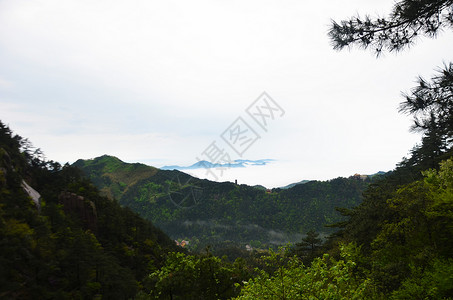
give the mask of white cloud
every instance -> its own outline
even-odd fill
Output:
[[[4,79],[0,77],[0,90],[4,90],[13,88],[14,87],[14,83],[11,81]]]

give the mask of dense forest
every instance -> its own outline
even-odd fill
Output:
[[[82,177],[77,169],[68,165],[62,166],[54,161],[45,161],[39,149],[35,149],[28,140],[13,134],[7,126],[0,122],[0,299],[90,299],[103,297],[107,299],[124,299],[133,297],[141,287],[141,282],[151,272],[162,266],[169,251],[180,250],[162,231],[140,217],[129,209],[121,207],[117,202],[101,196],[93,185]],[[32,200],[30,191],[30,187],[40,193],[39,199]]]
[[[366,181],[340,178],[324,183],[318,182],[301,184],[286,190],[265,191],[255,187],[239,186],[229,183],[217,184],[191,179],[178,172],[166,173],[138,164],[125,165],[117,159],[106,156],[92,161],[78,162],[84,169],[85,177],[77,167],[46,160],[40,150],[33,147],[29,141],[13,133],[8,126],[0,122],[0,298],[11,299],[345,299],[453,299],[453,63],[445,64],[431,80],[420,78],[416,87],[406,95],[399,109],[414,119],[413,129],[422,133],[422,140],[389,174]],[[355,45],[377,52],[404,50],[418,36],[434,37],[440,29],[453,27],[453,1],[403,1],[394,4],[393,13],[387,18],[354,17],[339,23],[333,22],[330,34],[335,49]],[[236,258],[214,256],[209,247],[192,252],[177,246],[166,234],[132,210],[158,222],[173,221],[182,217],[192,221],[202,217],[206,220],[219,217],[237,216],[241,221],[252,216],[251,222],[242,225],[262,226],[272,221],[268,215],[275,215],[274,230],[301,232],[305,233],[294,245],[284,245],[277,250],[236,251]],[[332,231],[324,240],[317,231],[321,225],[329,225]],[[306,219],[309,208],[322,213],[319,218]],[[344,217],[337,219],[331,215],[323,215],[333,209]],[[130,203],[116,201],[130,193]],[[251,209],[259,209],[263,216],[253,215]],[[350,202],[358,195],[361,201]],[[153,205],[158,211],[147,211]],[[195,209],[205,204],[203,211]],[[329,200],[320,201],[321,195]],[[300,198],[302,191],[307,198]]]
[[[1,258],[0,297],[8,299],[54,298],[59,299],[231,299],[303,299],[312,297],[338,299],[389,298],[402,299],[425,298],[440,299],[453,296],[453,244],[451,238],[453,231],[453,159],[443,159],[451,154],[451,150],[442,151],[439,156],[422,156],[427,146],[426,140],[412,151],[413,155],[404,161],[391,173],[371,184],[364,193],[364,201],[353,209],[337,209],[348,218],[333,225],[340,228],[324,242],[313,229],[298,243],[273,250],[236,251],[236,260],[214,256],[208,247],[198,253],[188,253],[150,223],[112,199],[102,196],[95,186],[81,175],[79,170],[71,166],[44,160],[40,150],[34,148],[28,140],[13,134],[7,126],[0,122],[0,172],[1,203],[0,210]],[[435,165],[439,167],[420,172],[424,164]],[[40,197],[36,202],[34,190],[39,191]],[[295,193],[289,189],[286,193]]]
[[[271,190],[228,182],[219,183],[195,178],[178,171],[161,170],[141,164],[128,164],[114,157],[105,155],[91,160],[78,160],[72,165],[81,169],[86,176],[106,195],[131,209],[160,227],[174,239],[189,240],[191,250],[202,249],[208,245],[218,248],[227,243],[244,247],[248,244],[254,247],[263,248],[298,241],[304,233],[313,230],[325,235],[334,231],[324,226],[344,220],[336,208],[352,208],[362,201],[362,193],[370,183],[377,181],[382,175],[362,177],[338,178],[328,181],[312,181],[285,189],[275,189]]]

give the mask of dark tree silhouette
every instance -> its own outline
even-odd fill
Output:
[[[356,45],[363,48],[371,48],[378,56],[383,50],[394,51],[399,51],[413,44],[418,36],[435,37],[442,28],[453,27],[453,0],[404,0],[396,3],[395,4],[389,18],[378,18],[373,19],[368,16],[362,18],[359,16],[337,22],[333,21],[329,33],[334,49],[340,50],[347,46]]]
[[[443,129],[445,135],[453,136],[453,109],[452,105],[453,101],[453,63],[450,63],[442,69],[438,71],[438,75],[432,78],[430,82],[420,77],[418,80],[418,86],[413,89],[410,94],[405,94],[405,101],[400,104],[400,112],[410,114],[414,116],[414,121],[413,130],[427,132],[432,130],[433,126]]]

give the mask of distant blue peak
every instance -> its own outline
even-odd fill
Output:
[[[238,159],[231,162],[221,162],[213,163],[205,160],[199,161],[195,163],[190,166],[177,166],[179,165],[164,166],[159,169],[164,170],[186,170],[193,169],[208,168],[206,169],[213,168],[244,168],[248,166],[256,166],[265,165],[276,160],[271,159],[249,160],[242,159]]]

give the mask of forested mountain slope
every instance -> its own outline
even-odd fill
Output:
[[[339,178],[324,182],[312,181],[286,189],[275,189],[271,191],[254,187],[226,182],[220,183],[195,178],[178,171],[161,170],[141,164],[133,164],[125,163],[115,157],[105,155],[91,160],[78,160],[72,165],[81,169],[86,176],[105,194],[118,200],[121,205],[128,207],[159,226],[173,238],[185,238],[201,245],[216,244],[227,240],[242,244],[249,243],[266,247],[270,244],[282,244],[290,240],[296,241],[309,230],[314,230],[327,233],[330,229],[325,227],[326,224],[340,222],[342,218],[335,208],[340,207],[350,208],[361,203],[361,194],[373,179],[369,178],[361,179],[357,177]]]
[[[125,299],[133,297],[142,288],[141,283],[146,276],[161,265],[169,251],[179,251],[174,243],[162,231],[127,208],[121,207],[117,202],[99,195],[98,190],[88,181],[80,176],[79,171],[69,165],[63,166],[55,162],[43,160],[41,152],[33,147],[26,139],[12,133],[8,127],[0,122],[0,299],[92,299],[96,298],[115,299]]]

